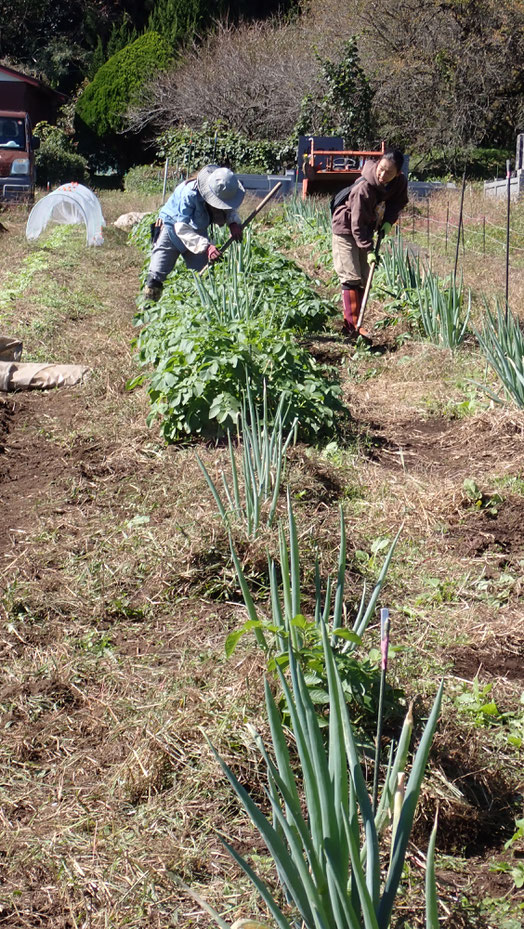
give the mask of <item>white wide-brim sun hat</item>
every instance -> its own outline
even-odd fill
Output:
[[[213,165],[207,165],[197,174],[197,183],[198,189],[205,201],[212,207],[223,210],[237,209],[244,200],[245,189],[236,176],[230,169]]]

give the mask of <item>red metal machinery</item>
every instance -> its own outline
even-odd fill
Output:
[[[311,138],[310,151],[304,164],[304,178],[302,184],[302,200],[312,194],[332,194],[353,183],[360,175],[364,160],[371,158],[380,159],[386,149],[385,142],[381,142],[381,149],[377,151],[364,151],[342,150],[328,151],[314,148],[314,140]]]

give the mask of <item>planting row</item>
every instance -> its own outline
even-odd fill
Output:
[[[406,784],[406,772],[413,722],[410,709],[387,765],[380,799],[378,776],[381,766],[381,730],[384,714],[396,725],[401,694],[386,686],[376,662],[362,652],[364,634],[373,617],[396,542],[392,543],[368,601],[364,593],[352,625],[347,624],[344,591],[347,556],[345,522],[341,508],[339,557],[336,576],[322,579],[317,556],[314,575],[315,592],[311,619],[305,616],[298,534],[289,491],[287,495],[287,524],[278,524],[279,560],[268,559],[269,603],[261,607],[251,592],[231,535],[240,525],[249,539],[274,523],[287,465],[286,452],[299,431],[316,434],[333,427],[340,404],[337,386],[296,341],[296,335],[324,327],[333,306],[320,299],[298,267],[247,237],[242,247],[228,253],[227,260],[200,277],[181,269],[166,287],[160,303],[140,309],[136,322],[142,327],[136,343],[143,364],[154,369],[149,382],[152,419],[160,416],[165,437],[171,441],[190,433],[226,432],[231,476],[218,483],[197,459],[230,538],[231,556],[248,620],[228,636],[225,650],[230,656],[243,636],[250,633],[264,653],[268,672],[281,692],[275,701],[274,688],[266,683],[266,706],[273,745],[271,757],[257,734],[253,734],[267,768],[271,816],[268,820],[220,757],[215,755],[273,858],[286,903],[276,898],[247,862],[225,841],[227,849],[253,882],[277,926],[290,929],[300,924],[308,929],[387,929],[398,890],[418,797],[440,709],[440,687]],[[437,929],[438,923],[433,861],[435,832],[428,853],[427,927]],[[370,798],[359,754],[375,753],[375,785]],[[145,248],[148,229],[145,222],[138,235]],[[288,747],[287,731],[293,730],[293,758]],[[220,926],[229,928],[217,912],[211,912]],[[382,637],[383,661],[388,649],[387,638]],[[387,829],[387,849],[379,847]]]
[[[343,407],[335,372],[319,365],[297,340],[296,334],[321,331],[334,311],[333,304],[319,297],[308,279],[293,262],[255,242],[247,231],[243,243],[229,250],[223,260],[199,276],[180,266],[168,281],[159,304],[142,306],[135,320],[140,329],[137,346],[141,363],[154,373],[134,379],[130,387],[147,380],[151,404],[150,422],[160,419],[164,436],[168,443],[193,434],[212,436],[223,434],[237,423],[246,386],[250,386],[255,396],[261,396],[265,382],[270,415],[274,415],[282,394],[286,397],[282,414],[285,426],[295,421],[303,436],[330,434]],[[149,223],[145,220],[135,234],[136,241],[147,252]]]
[[[239,422],[243,443],[238,466],[233,441],[229,435],[230,483],[222,472],[222,488],[218,487],[203,464],[199,463],[230,537],[231,555],[248,619],[226,639],[226,653],[230,656],[243,636],[252,634],[267,660],[266,709],[272,744],[270,753],[255,730],[251,733],[266,766],[271,817],[267,818],[212,746],[216,759],[269,850],[286,902],[285,906],[228,841],[224,845],[255,886],[278,929],[387,929],[390,925],[419,794],[440,710],[442,691],[440,687],[407,778],[407,770],[413,723],[411,707],[402,726],[399,721],[400,693],[388,686],[374,659],[362,657],[363,637],[373,618],[397,540],[393,540],[367,602],[364,590],[355,618],[349,627],[344,593],[347,556],[344,514],[340,509],[340,545],[336,576],[321,579],[318,556],[315,563],[312,618],[304,616],[302,603],[311,596],[304,588],[298,533],[289,490],[287,496],[287,522],[279,523],[279,560],[269,559],[269,604],[260,607],[254,599],[232,540],[231,529],[243,528],[250,539],[265,525],[272,526],[281,484],[286,472],[286,450],[294,436],[294,425],[286,435],[282,423],[283,395],[274,422],[269,421],[266,390],[259,409],[248,387]],[[437,898],[434,871],[435,827],[429,844],[426,886],[426,929],[438,928]],[[391,749],[387,765],[381,765],[381,728],[385,716],[393,729],[400,728],[398,742]],[[360,757],[374,755],[375,778],[371,797]],[[203,904],[223,929],[230,927],[214,909]],[[388,632],[380,634],[383,662],[388,650]],[[386,771],[379,791],[379,771]],[[292,752],[288,746],[290,730],[293,734]]]
[[[517,317],[496,299],[494,308],[490,307],[485,297],[480,297],[484,310],[480,324],[475,327],[471,321],[472,295],[464,290],[463,283],[452,274],[445,280],[441,279],[426,262],[421,261],[416,250],[406,245],[399,235],[388,239],[381,253],[380,264],[374,279],[373,294],[384,302],[385,314],[380,326],[400,324],[403,328],[400,339],[418,335],[441,347],[455,350],[468,340],[476,340],[488,363],[501,382],[504,393],[503,397],[484,385],[481,385],[497,403],[507,399],[524,409],[524,336]],[[290,228],[314,249],[316,260],[328,268],[332,267],[330,246],[331,226],[327,204],[321,201],[292,199],[286,204],[282,223],[276,225],[273,234],[285,241],[290,239]]]

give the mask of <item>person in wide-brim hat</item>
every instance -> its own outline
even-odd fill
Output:
[[[222,256],[220,251],[211,241],[208,235],[208,229],[213,224],[220,226],[227,224],[235,241],[242,241],[241,219],[236,211],[245,197],[245,189],[231,169],[212,164],[201,169],[196,176],[179,184],[160,212],[155,230],[160,230],[153,247],[146,284],[143,294],[146,299],[154,301],[160,299],[165,279],[174,267],[179,254],[191,270],[199,271],[209,262],[215,261]]]
[[[225,210],[237,209],[242,202],[245,194],[245,189],[236,176],[230,169],[213,165],[209,165],[200,170],[197,176],[197,187],[207,204],[216,209]]]

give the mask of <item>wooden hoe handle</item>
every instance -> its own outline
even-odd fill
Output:
[[[372,265],[370,268],[366,284],[357,323],[357,332],[361,327],[371,288],[375,269],[378,262],[379,249],[384,236],[379,233],[375,252],[377,260]]]

